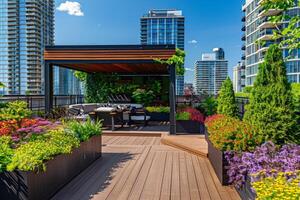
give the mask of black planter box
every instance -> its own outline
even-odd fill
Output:
[[[205,130],[204,124],[201,123],[197,121],[187,120],[188,121],[182,120],[177,120],[176,123],[176,132],[180,134],[180,133],[193,134],[204,134],[204,128]]]
[[[170,119],[170,115],[169,113],[161,112],[147,112],[147,115],[151,117],[150,120],[153,121],[169,121]]]
[[[222,185],[229,185],[229,178],[227,174],[227,170],[225,168],[226,165],[228,164],[226,160],[223,152],[215,148],[209,139],[207,139],[208,145],[208,157],[211,164],[219,180]]]
[[[21,171],[7,172],[0,174],[0,199],[7,200],[45,200],[49,199],[65,185],[70,182],[73,178],[79,174],[89,166],[96,160],[101,156],[101,151],[102,141],[101,136],[94,136],[89,140],[85,142],[81,143],[80,147],[73,150],[72,154],[67,154],[59,155],[54,158],[46,163],[46,172],[23,172]]]
[[[240,188],[235,187],[237,192],[238,192],[238,193],[242,200],[254,200],[256,199],[256,195],[251,189],[251,184],[250,179],[251,178],[247,177],[245,184]]]

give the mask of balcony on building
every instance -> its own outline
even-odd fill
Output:
[[[245,41],[246,39],[246,37],[244,33],[241,38],[242,41]]]
[[[243,52],[241,59],[244,60],[246,59],[246,57],[244,53]]]
[[[280,9],[271,9],[269,10],[263,10],[259,13],[258,17],[262,18],[263,17],[275,16],[280,14],[284,11]]]
[[[245,51],[246,49],[246,47],[244,43],[241,48],[241,50]]]
[[[244,16],[243,16],[241,21],[244,22],[246,21],[246,17]]]
[[[246,28],[244,23],[241,29],[241,31],[244,31],[242,32],[246,31]]]

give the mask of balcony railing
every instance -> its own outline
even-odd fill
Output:
[[[0,97],[0,103],[5,103],[14,101],[18,100],[22,101],[27,102],[28,106],[28,108],[34,111],[43,111],[45,106],[45,97],[42,95],[27,95],[23,96],[19,95],[6,95],[8,96],[4,96]],[[73,104],[77,104],[84,103],[84,96],[82,95],[55,95],[53,98],[53,104],[54,108],[67,106]]]

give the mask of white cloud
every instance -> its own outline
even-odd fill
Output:
[[[185,68],[186,72],[187,71],[193,72],[195,70],[190,68]]]
[[[67,1],[65,3],[61,3],[57,9],[58,10],[63,12],[67,12],[69,15],[78,16],[84,16],[84,14],[81,9],[81,4],[77,2]]]
[[[197,44],[199,42],[196,40],[192,40],[187,42],[190,44]]]

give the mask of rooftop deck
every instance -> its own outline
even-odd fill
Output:
[[[129,199],[131,200],[140,199],[144,200],[149,199],[178,199],[187,200],[191,199],[218,200],[235,200],[240,199],[233,188],[221,186],[207,158],[199,156],[167,146],[161,144],[161,137],[157,136],[103,136],[103,157],[96,162],[61,190],[57,195],[53,197],[53,200],[61,200],[65,199],[80,200],[92,199],[99,200],[124,200]]]

